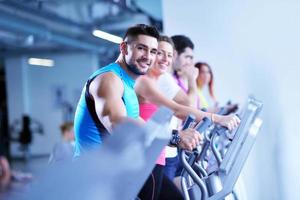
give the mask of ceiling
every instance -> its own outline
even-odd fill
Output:
[[[88,51],[97,53],[101,55],[106,52],[108,47],[117,48],[116,44],[94,37],[91,32],[95,29],[99,29],[122,37],[125,30],[131,25],[138,23],[145,23],[157,26],[160,30],[162,29],[161,10],[161,0],[154,0],[150,1],[144,0],[0,0],[0,55],[24,54],[48,52]]]

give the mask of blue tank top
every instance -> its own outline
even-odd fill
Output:
[[[76,109],[75,117],[74,121],[75,143],[75,156],[79,156],[81,152],[88,150],[92,150],[98,148],[102,142],[101,134],[94,121],[91,114],[88,109],[85,94],[86,87],[84,87],[82,91],[80,99]],[[104,73],[111,72],[118,76],[122,80],[124,87],[124,92],[122,98],[127,112],[127,116],[131,118],[139,118],[139,106],[137,97],[134,88],[135,81],[121,68],[119,64],[113,63],[99,69],[94,73],[90,76],[89,80],[92,80],[99,75]]]

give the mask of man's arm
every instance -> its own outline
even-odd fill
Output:
[[[95,107],[97,115],[100,121],[105,121],[104,118],[108,118],[109,122],[113,125],[125,119],[127,115],[126,109],[124,104],[122,100],[124,89],[123,83],[122,83],[121,79],[114,74],[110,72],[98,76],[91,82],[90,86],[89,91],[95,103]]]
[[[196,80],[198,76],[199,72],[199,70],[195,67],[192,65],[190,66],[188,66],[182,67],[181,71],[178,73],[181,73],[182,76],[186,77],[188,86],[187,84],[188,89],[187,92],[187,96],[189,99],[190,105],[194,107],[197,107],[197,85]]]

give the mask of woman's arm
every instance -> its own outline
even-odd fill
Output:
[[[165,106],[169,108],[174,111],[176,117],[181,118],[179,119],[184,119],[190,114],[196,115],[195,116],[197,121],[201,121],[203,117],[207,117],[211,119],[215,122],[227,127],[231,129],[235,128],[238,124],[240,120],[236,117],[232,116],[222,116],[214,114],[201,111],[195,108],[182,105],[179,104],[172,100],[171,100],[164,96],[164,94],[160,92],[159,88],[157,86],[156,82],[150,78],[146,76],[140,76],[136,81],[135,89],[136,93],[151,102],[159,106]]]

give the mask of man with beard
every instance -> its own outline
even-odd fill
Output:
[[[99,69],[91,75],[83,89],[80,99],[77,106],[74,122],[75,142],[75,157],[86,151],[92,150],[98,148],[103,141],[103,139],[111,130],[112,126],[126,119],[132,119],[138,121],[143,122],[139,115],[139,103],[134,88],[135,81],[140,75],[144,75],[154,63],[156,59],[158,44],[159,33],[155,27],[142,24],[138,24],[129,28],[126,33],[120,46],[120,54],[115,62],[103,67]],[[188,147],[192,149],[196,147],[200,141],[200,135],[195,131],[184,130],[186,131],[179,131],[179,135],[181,139],[180,147],[184,148]]]
[[[149,67],[151,67],[156,58],[159,34],[155,27],[140,24],[129,28],[126,33],[120,46],[120,53],[116,61],[99,69],[91,75],[83,89],[76,111],[74,121],[75,143],[75,156],[79,156],[82,153],[88,150],[92,150],[100,146],[103,141],[103,137],[110,132],[113,125],[127,118],[134,119],[138,121],[142,121],[139,116],[139,106],[137,97],[134,88],[135,80],[137,77],[146,73]]]
[[[75,143],[75,157],[83,153],[98,148],[101,144],[106,134],[110,132],[113,125],[129,118],[137,121],[144,122],[140,117],[138,100],[134,88],[135,81],[140,75],[144,75],[155,62],[157,51],[159,34],[155,27],[141,24],[129,28],[126,33],[120,46],[120,54],[116,61],[97,70],[88,80],[83,90],[77,107],[74,121]],[[190,129],[177,132],[181,142],[177,145],[185,149],[189,147],[190,150],[194,148],[199,144],[201,139],[200,135],[197,131]],[[143,199],[153,199],[153,187],[147,184],[142,188],[145,188],[147,194],[138,194]]]

